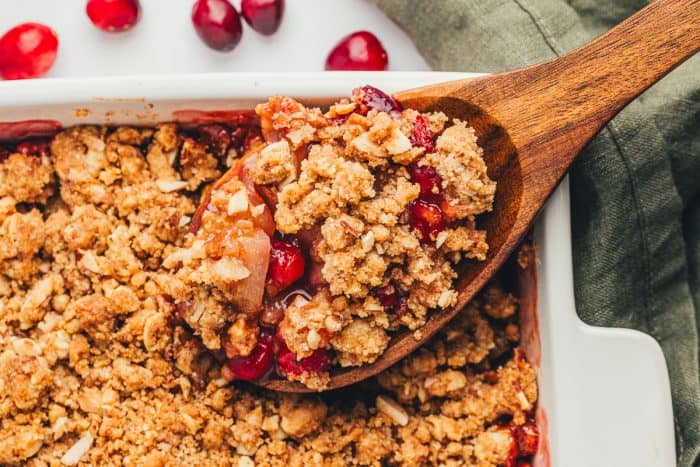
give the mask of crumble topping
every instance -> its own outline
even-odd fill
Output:
[[[425,347],[377,377],[347,390],[321,396],[274,393],[227,379],[227,356],[253,353],[256,338],[267,332],[249,314],[235,287],[255,275],[264,288],[269,253],[265,253],[265,271],[253,269],[245,257],[236,263],[240,251],[261,251],[272,214],[261,199],[237,178],[198,193],[240,159],[238,148],[216,148],[174,125],[161,125],[154,129],[77,127],[58,133],[45,154],[15,152],[0,163],[0,465],[133,465],[156,466],[197,465],[460,465],[499,466],[511,461],[515,427],[526,427],[537,399],[536,373],[518,350],[517,298],[495,281]],[[416,330],[430,307],[449,306],[452,268],[444,253],[477,251],[473,223],[449,228],[447,238],[428,245],[401,220],[405,206],[416,198],[416,188],[406,170],[377,189],[374,167],[381,167],[380,159],[356,159],[374,178],[372,199],[361,199],[317,228],[318,254],[341,261],[352,251],[362,251],[360,265],[371,251],[381,258],[404,258],[405,269],[389,260],[383,294],[373,293],[368,271],[354,294],[333,294],[329,287],[311,296],[293,295],[278,326],[290,350],[303,356],[330,344],[340,365],[359,365],[375,360],[383,351],[402,307],[391,309],[381,301],[398,290],[410,290],[400,324]],[[274,126],[263,119],[263,132],[289,131],[285,137],[291,155],[322,134],[352,132],[350,128],[326,126],[324,114],[295,106],[291,100],[277,99],[268,105],[294,107],[298,113],[274,118]],[[213,241],[202,238],[224,230],[217,220],[241,230],[233,240],[253,243],[238,245]],[[200,231],[191,235],[197,202],[208,193],[216,210],[202,213]],[[359,105],[348,102],[331,107],[331,115],[348,115],[349,126],[368,117],[351,113]],[[302,166],[289,167],[273,184],[292,184],[304,174]],[[281,144],[267,160],[271,165],[290,163]],[[384,118],[375,132],[390,140],[391,124]],[[430,126],[441,130],[445,116],[430,115]],[[385,167],[409,159],[404,152],[388,158]],[[410,136],[410,121],[400,121],[397,128]],[[28,167],[34,176],[16,176]],[[433,276],[428,283],[415,275]]]
[[[279,365],[281,353],[291,352],[290,367],[279,372],[288,378],[322,390],[329,378],[329,365],[352,366],[372,363],[384,352],[392,334],[404,327],[419,334],[431,310],[447,309],[457,303],[455,264],[462,260],[485,260],[488,249],[485,231],[477,229],[476,215],[491,210],[496,186],[490,178],[473,130],[460,120],[449,121],[444,114],[403,111],[395,103],[389,109],[365,98],[374,88],[366,87],[331,107],[326,114],[286,97],[274,97],[256,107],[262,135],[250,141],[246,150],[223,177],[206,189],[182,247],[163,260],[163,267],[174,274],[165,293],[181,308],[185,320],[210,350],[223,350],[228,360],[248,357],[269,363],[254,350],[264,335],[274,334],[274,351]],[[290,249],[298,251],[299,269],[274,258],[291,254]],[[273,267],[294,269],[288,281],[277,278]],[[265,313],[271,302],[281,302],[277,312]],[[265,354],[270,346],[261,342],[259,352]],[[311,297],[294,296],[294,287]],[[282,241],[283,253],[274,243]]]

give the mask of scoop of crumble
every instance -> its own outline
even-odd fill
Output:
[[[331,106],[325,114],[287,97],[274,97],[256,107],[262,132],[233,167],[204,193],[183,247],[164,259],[163,266],[173,272],[170,296],[183,308],[185,320],[211,351],[222,350],[229,362],[227,377],[241,379],[257,378],[270,372],[320,390],[328,383],[330,366],[357,366],[372,363],[384,352],[393,334],[403,329],[418,331],[433,310],[446,309],[457,302],[455,263],[464,260],[484,260],[488,249],[485,232],[476,227],[476,216],[491,210],[496,186],[490,178],[473,129],[460,120],[451,121],[443,114],[402,110],[395,100],[369,85]]]

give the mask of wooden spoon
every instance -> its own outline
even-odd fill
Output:
[[[475,129],[487,163],[489,176],[498,182],[493,212],[481,218],[481,226],[487,230],[490,249],[486,262],[469,261],[460,267],[458,281],[459,299],[455,308],[434,312],[422,330],[422,338],[417,341],[409,331],[394,337],[384,354],[372,365],[339,370],[332,374],[328,389],[341,388],[377,374],[421,346],[454,317],[497,271],[521,240],[545,202],[583,148],[609,120],[638,95],[700,49],[700,0],[657,0],[597,39],[566,55],[531,67],[494,75],[433,85],[399,93],[395,96],[405,107],[423,111],[442,111],[449,116],[466,120]],[[290,392],[312,392],[301,384],[280,380],[256,383],[274,390]]]

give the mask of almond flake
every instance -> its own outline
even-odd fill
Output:
[[[174,180],[156,180],[156,185],[160,190],[162,192],[167,193],[179,191],[185,188],[188,184],[184,181]]]
[[[361,237],[362,252],[367,253],[373,248],[375,241],[374,234],[372,231],[368,231],[366,234]]]
[[[516,394],[516,398],[517,398],[520,405],[523,410],[528,410],[532,407],[528,399],[524,393],[524,392],[520,391]]]
[[[445,242],[448,236],[448,234],[446,231],[442,231],[437,235],[436,240],[436,248],[439,249]]]
[[[183,216],[180,217],[179,224],[178,224],[181,228],[186,226],[190,223],[191,219],[191,217],[183,215]]]
[[[92,446],[94,439],[90,432],[88,431],[66,452],[60,460],[64,465],[74,465],[78,463],[84,454],[86,454]]]
[[[409,417],[406,412],[395,400],[383,395],[378,395],[376,401],[376,406],[378,410],[386,415],[396,423],[401,426],[407,426]]]

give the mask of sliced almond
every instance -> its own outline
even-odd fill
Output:
[[[445,242],[447,240],[448,234],[446,231],[439,232],[436,238],[436,248],[439,249]]]
[[[401,426],[407,426],[409,418],[405,410],[394,400],[389,397],[382,395],[378,395],[376,401],[376,406],[378,410],[386,415],[396,423]]]
[[[167,193],[179,191],[187,187],[187,182],[178,180],[157,180],[155,183],[161,192]]]
[[[76,465],[80,460],[89,450],[93,444],[94,438],[88,430],[69,450],[68,450],[60,460],[65,465]]]

